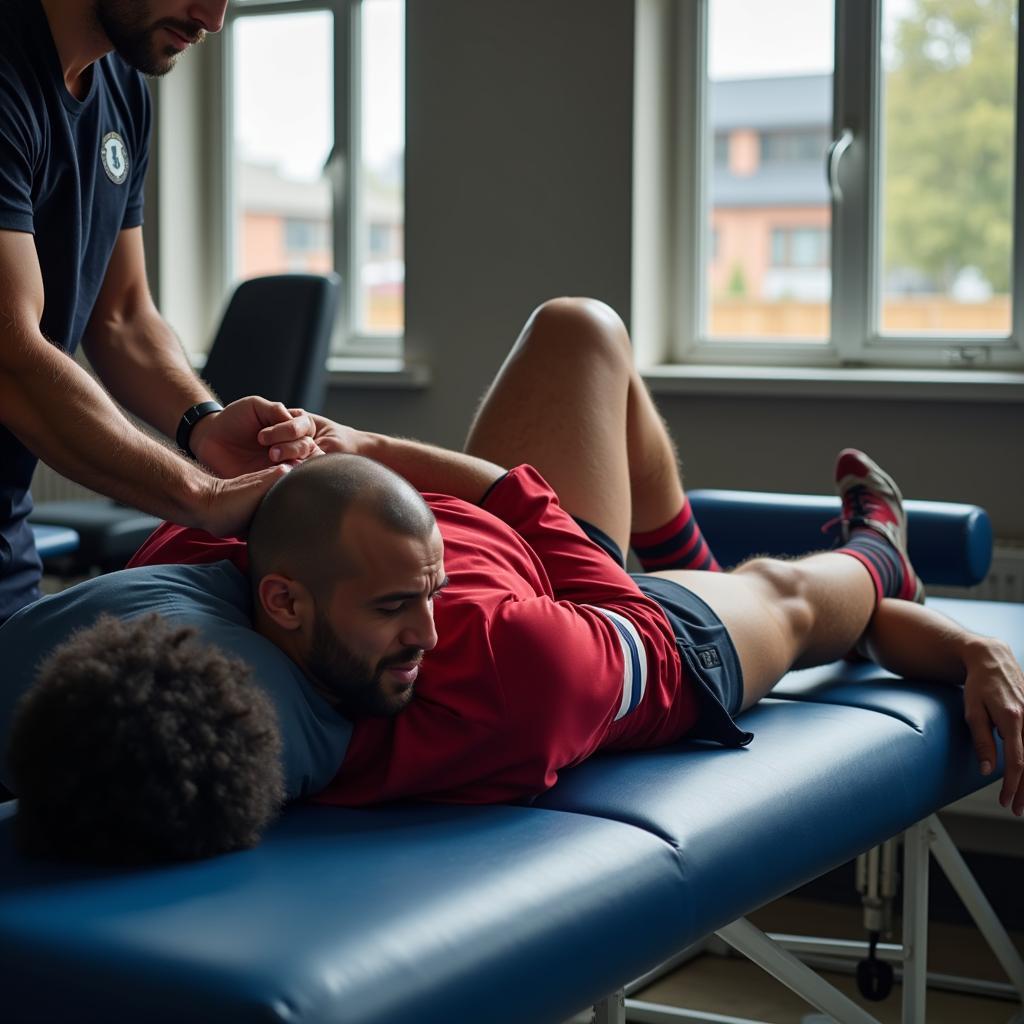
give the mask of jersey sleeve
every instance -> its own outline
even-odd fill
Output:
[[[4,69],[0,66],[0,229],[34,233],[34,218],[32,200],[32,189],[36,152],[30,114],[21,100],[13,82],[9,80]]]
[[[361,804],[415,798],[443,802],[479,804],[529,799],[555,785],[560,770],[583,760],[597,749],[609,726],[621,711],[624,671],[621,648],[613,626],[597,611],[540,597],[506,602],[488,626],[487,655],[473,677],[424,683],[411,704],[395,717],[359,720],[339,774],[320,798],[327,803]],[[430,671],[430,653],[425,658],[424,676]]]
[[[531,600],[505,603],[492,626],[490,638],[495,664],[499,666],[506,711],[502,729],[521,745],[524,779],[539,779],[544,771],[544,789],[556,783],[558,771],[591,756],[611,724],[636,709],[646,687],[648,668],[646,652],[635,626],[625,617],[590,606],[540,597]]]
[[[640,592],[633,580],[605,551],[589,539],[572,517],[561,507],[552,488],[532,466],[522,465],[512,470],[495,484],[482,501],[482,507],[508,524],[529,544],[544,566],[557,599],[598,605],[627,598],[640,597]]]

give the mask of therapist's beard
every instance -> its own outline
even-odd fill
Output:
[[[161,29],[168,26],[183,36],[198,43],[205,38],[206,33],[199,23],[166,18],[154,24],[150,18],[150,3],[138,0],[95,0],[94,11],[97,22],[120,56],[131,66],[146,75],[159,77],[173,69],[180,52],[161,41]]]
[[[405,665],[420,659],[422,652],[419,648],[407,648],[392,656],[383,659],[375,666],[354,654],[343,644],[325,617],[317,612],[314,624],[310,651],[305,659],[305,669],[317,684],[317,689],[340,714],[352,720],[363,718],[393,716],[403,709],[413,697],[413,687],[399,694],[387,693],[383,683],[383,672],[392,665]]]

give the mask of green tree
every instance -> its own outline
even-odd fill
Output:
[[[726,289],[726,294],[731,298],[741,298],[746,296],[747,290],[746,277],[742,266],[737,263],[733,267],[730,273]]]
[[[917,0],[896,25],[884,96],[885,268],[916,267],[946,288],[959,269],[970,264],[979,267],[996,291],[1008,291],[1012,237],[1014,118],[1017,6],[1016,0]]]

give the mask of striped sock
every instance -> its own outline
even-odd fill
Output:
[[[708,545],[693,514],[688,498],[684,497],[682,507],[677,515],[664,525],[654,530],[631,534],[630,544],[645,571],[654,571],[664,569],[685,569],[721,572],[722,568],[715,558]]]
[[[898,551],[883,537],[869,528],[853,529],[847,543],[835,551],[854,557],[865,566],[872,578],[875,588],[877,602],[884,597],[900,597],[906,588],[906,568]]]

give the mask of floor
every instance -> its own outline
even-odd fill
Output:
[[[824,1024],[826,1018],[756,966],[742,958],[705,955],[631,995],[632,999],[780,1024]],[[812,934],[824,937],[864,939],[861,910],[855,906],[840,906],[790,897],[771,903],[748,918],[764,931]],[[931,923],[929,930],[929,971],[1007,982],[1007,978],[980,935],[971,927]],[[979,996],[928,990],[927,1024],[1008,1024],[1021,1009],[1020,1004]],[[853,976],[833,972],[824,976],[884,1024],[899,1024],[901,1015],[899,983],[884,1002],[869,1002],[859,995]],[[1024,933],[1014,933],[1017,948],[1024,951]]]

